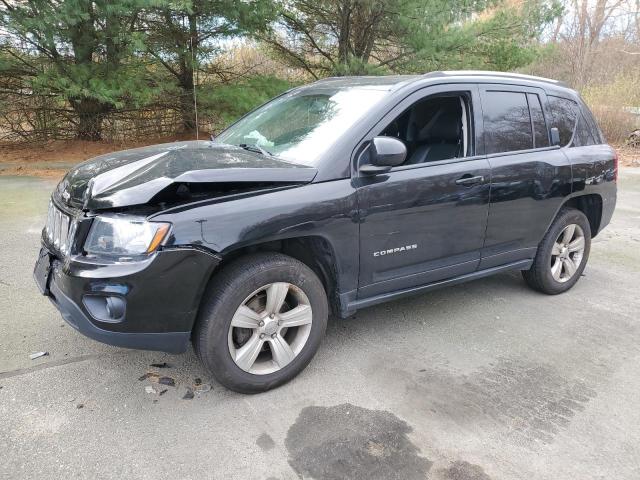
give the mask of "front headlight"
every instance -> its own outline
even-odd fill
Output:
[[[89,254],[121,257],[126,256],[137,256],[152,253],[158,248],[165,238],[170,228],[170,223],[149,222],[142,218],[126,216],[99,216],[94,219],[83,249]]]

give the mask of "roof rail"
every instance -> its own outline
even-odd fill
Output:
[[[489,76],[536,81],[550,83],[560,86],[569,88],[569,86],[564,82],[548,78],[511,72],[486,71],[478,70],[450,70],[448,71],[435,71],[426,73],[422,76]]]

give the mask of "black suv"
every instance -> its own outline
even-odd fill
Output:
[[[279,385],[297,375],[311,361],[323,337],[329,313],[345,318],[363,307],[508,270],[521,270],[528,285],[550,295],[566,291],[578,281],[587,261],[592,238],[610,221],[616,201],[617,159],[579,95],[556,81],[520,75],[486,72],[437,72],[419,76],[332,78],[291,90],[253,111],[212,140],[172,143],[108,154],[79,165],[67,174],[53,193],[34,275],[38,284],[72,326],[93,339],[124,347],[183,353],[191,340],[197,353],[216,379],[234,391],[259,392]]]

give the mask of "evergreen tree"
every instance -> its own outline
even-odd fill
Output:
[[[31,91],[45,95],[59,95],[67,101],[75,115],[77,138],[95,140],[101,137],[103,120],[113,110],[127,104],[143,104],[152,95],[143,66],[132,54],[141,48],[141,36],[136,30],[136,25],[141,13],[150,6],[152,0],[20,0],[16,1],[3,1],[0,13],[0,24],[10,41],[16,46],[11,67],[21,66],[28,74]]]
[[[283,0],[278,3],[278,23],[264,38],[276,53],[290,65],[304,69],[314,76],[399,72],[421,72],[445,68],[477,68],[506,70],[532,61],[532,41],[546,24],[562,11],[554,0],[525,0],[509,7],[501,5],[500,0]]]
[[[148,51],[166,70],[175,81],[184,132],[195,132],[196,125],[194,103],[194,78],[200,69],[204,77],[215,76],[215,64],[211,61],[226,41],[245,34],[265,29],[274,16],[271,0],[249,0],[240,2],[233,0],[184,0],[159,4],[143,21],[148,35],[146,42]],[[203,101],[209,96],[205,95]]]

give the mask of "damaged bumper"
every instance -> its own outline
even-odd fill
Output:
[[[194,248],[179,248],[161,251],[141,262],[103,264],[87,263],[78,258],[62,260],[53,255],[43,246],[34,270],[34,278],[42,293],[48,297],[60,312],[65,321],[81,333],[100,342],[120,347],[180,353],[187,349],[202,294],[210,275],[221,259],[211,253]]]

